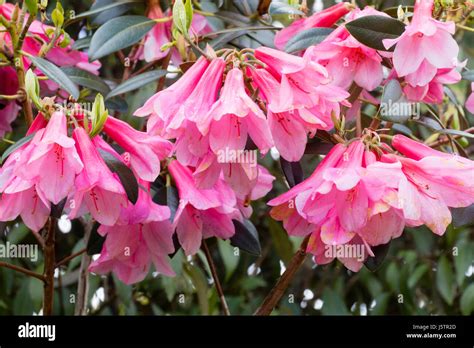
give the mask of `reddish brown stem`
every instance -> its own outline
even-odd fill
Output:
[[[25,274],[25,275],[33,277],[42,281],[44,281],[44,277],[43,275],[29,270],[22,267],[18,266],[8,263],[0,261],[0,267],[3,267],[8,268],[21,273]]]
[[[303,241],[299,249],[293,257],[290,262],[287,268],[276,284],[264,300],[261,305],[253,315],[261,316],[270,315],[281,299],[288,287],[291,281],[300,267],[303,263],[307,255],[306,250],[307,246],[310,236],[307,236]]]

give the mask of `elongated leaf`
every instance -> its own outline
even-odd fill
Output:
[[[465,71],[462,75],[463,79],[473,82],[474,82],[474,70],[467,70],[469,71]]]
[[[97,30],[92,38],[89,50],[89,60],[93,61],[124,48],[131,46],[143,38],[154,26],[155,22],[144,16],[139,16],[132,15],[114,18],[106,23]]]
[[[10,155],[16,150],[20,148],[22,146],[30,141],[34,136],[34,134],[30,134],[30,135],[24,137],[16,142],[6,149],[2,155],[0,160],[0,164],[4,164],[3,163],[8,157]]]
[[[135,90],[166,75],[168,71],[164,70],[156,70],[141,74],[127,80],[119,85],[107,94],[106,99]]]
[[[54,64],[42,58],[31,56],[28,58],[49,78],[53,81],[57,83],[60,87],[69,93],[76,101],[79,97],[79,90],[75,83],[58,67]]]
[[[461,286],[466,276],[466,273],[471,265],[473,264],[474,260],[474,251],[472,243],[466,243],[464,242],[457,245],[458,249],[457,255],[454,256],[454,263],[456,271],[456,279],[458,286]]]
[[[102,236],[98,233],[98,229],[100,225],[98,222],[95,222],[92,228],[92,230],[88,242],[87,240],[87,245],[86,249],[88,255],[92,255],[100,253],[101,251],[106,238]]]
[[[271,15],[304,15],[304,13],[296,8],[288,4],[277,2],[272,2],[269,7],[268,12]]]
[[[260,242],[258,237],[258,233],[254,225],[248,220],[244,220],[244,224],[237,220],[233,220],[235,228],[235,234],[230,240],[232,245],[237,247],[242,250],[247,252],[252,255],[256,256],[260,256],[261,252],[261,247]]]
[[[115,157],[111,154],[105,151],[99,149],[99,153],[111,171],[117,174],[126,192],[128,198],[134,205],[138,199],[138,191],[139,189],[137,180],[133,173],[131,169],[127,167],[124,163]]]
[[[328,28],[312,28],[310,29],[304,30],[298,33],[294,36],[287,42],[285,47],[285,51],[289,53],[293,53],[304,50],[311,46],[316,45],[322,42],[334,29]]]
[[[474,312],[474,284],[470,284],[464,291],[462,296],[461,297],[460,301],[461,311],[463,315],[469,315]]]
[[[468,225],[474,224],[474,204],[471,205],[463,208],[451,208],[452,217],[454,226],[456,227],[460,227]]]
[[[440,258],[438,262],[438,268],[436,274],[436,282],[439,292],[444,300],[450,305],[453,303],[455,295],[455,286],[454,273],[452,269],[451,265],[447,258],[443,254]]]
[[[373,257],[368,257],[364,263],[364,264],[370,271],[374,272],[378,269],[379,269],[386,257],[390,248],[390,243],[386,243],[388,244],[381,245],[374,247],[372,247],[372,250],[375,256]]]
[[[279,223],[272,219],[269,219],[269,229],[272,239],[272,243],[276,250],[278,255],[285,264],[288,265],[292,258],[294,253],[293,250],[293,246],[291,242],[287,233]]]
[[[289,162],[282,158],[280,158],[280,163],[285,176],[289,186],[292,187],[298,184],[303,181],[304,177],[303,176],[303,170],[300,163],[298,162]]]
[[[73,49],[76,50],[80,50],[88,48],[90,45],[90,41],[91,43],[92,36],[88,36],[83,38],[82,39],[76,40],[72,46]]]
[[[400,36],[405,31],[405,26],[401,21],[388,17],[373,15],[369,16],[365,16],[352,21],[346,24],[347,30],[361,43],[372,48],[383,51],[389,51],[385,47],[382,42],[385,39],[394,39]],[[390,51],[395,48],[393,46]]]
[[[90,16],[99,14],[105,11],[108,11],[113,9],[116,7],[122,7],[126,5],[132,6],[143,1],[139,0],[117,0],[103,6],[97,7],[92,6],[90,10],[82,13],[70,18],[67,23],[70,23],[75,22],[81,20]]]
[[[111,91],[107,84],[103,82],[101,78],[87,71],[74,67],[65,67],[60,69],[75,83],[81,86],[100,92],[101,94],[106,95]]]
[[[438,133],[454,135],[462,136],[463,137],[474,138],[474,134],[469,133],[461,130],[449,129],[440,129],[436,131]]]

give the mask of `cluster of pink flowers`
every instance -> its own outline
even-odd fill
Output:
[[[416,226],[425,225],[438,235],[442,235],[451,221],[450,207],[465,207],[474,203],[474,162],[458,156],[439,152],[401,135],[397,135],[393,138],[392,145],[401,154],[396,154],[385,144],[381,144],[377,151],[359,139],[355,139],[347,145],[337,144],[319,165],[310,177],[284,194],[270,201],[269,205],[274,206],[271,216],[282,221],[289,235],[302,236],[311,235],[307,250],[315,255],[315,261],[319,264],[325,264],[333,260],[332,247],[350,244],[361,244],[365,250],[364,258],[352,257],[341,258],[341,261],[351,270],[358,271],[362,265],[365,258],[373,255],[371,247],[387,243],[392,239],[401,236],[405,225]]]
[[[75,67],[97,74],[101,65],[98,61],[90,63],[86,53],[72,49],[73,40],[65,47],[60,47],[57,42],[47,53],[45,58],[59,66],[64,67]],[[27,53],[37,57],[42,47],[42,42],[49,43],[51,39],[48,33],[53,32],[54,28],[35,20],[31,25],[24,41],[22,50]],[[20,108],[15,101],[0,101],[3,105],[0,108],[0,136],[2,136],[7,132],[11,131],[11,124],[16,118]],[[18,84],[16,72],[13,67],[8,66],[4,67],[0,67],[0,79],[2,83],[0,87],[0,94],[9,95],[15,95],[18,90]],[[14,5],[9,3],[0,4],[0,14],[9,21],[12,17],[14,9]],[[40,85],[44,92],[55,92],[59,87],[56,83],[50,80],[41,80]],[[0,31],[0,40],[7,49],[12,49],[12,44],[10,35],[4,31]],[[23,56],[23,62],[26,70],[30,67],[31,63],[27,57]],[[35,73],[38,75],[42,75],[41,71],[36,68]],[[58,41],[62,41],[61,37]]]
[[[399,38],[383,41],[386,48],[395,47],[393,53],[367,47],[352,36],[344,24],[366,16],[389,16],[370,7],[359,9],[349,3],[340,3],[310,17],[298,20],[275,36],[275,46],[282,49],[291,37],[303,30],[318,27],[331,27],[345,16],[344,20],[325,40],[296,56],[272,48],[207,50],[174,84],[152,96],[134,115],[147,118],[147,132],[137,131],[125,122],[109,115],[101,130],[125,152],[119,154],[100,134],[91,136],[84,115],[73,117],[60,108],[49,116],[38,115],[27,132],[32,138],[13,152],[0,169],[0,221],[11,221],[20,216],[31,230],[38,231],[45,225],[53,205],[65,204],[65,211],[72,220],[88,214],[101,225],[98,231],[106,240],[100,255],[92,264],[90,270],[100,274],[112,271],[127,284],[143,280],[152,265],[162,274],[173,275],[168,256],[175,251],[174,232],[186,255],[197,253],[204,238],[214,237],[228,239],[235,235],[235,221],[243,222],[252,215],[251,201],[262,198],[271,190],[274,177],[256,161],[274,147],[285,161],[298,162],[304,154],[309,139],[319,131],[331,131],[345,109],[360,107],[360,102],[348,103],[349,89],[353,84],[361,86],[364,98],[375,98],[369,93],[393,78],[399,81],[408,100],[438,103],[444,98],[443,85],[460,81],[457,42],[453,39],[454,23],[441,22],[432,18],[433,0],[416,0],[413,18]],[[474,162],[455,155],[442,153],[401,135],[393,136],[391,146],[381,142],[376,130],[366,130],[362,136],[334,146],[309,178],[269,202],[272,217],[282,222],[292,236],[310,236],[308,247],[318,264],[325,264],[338,256],[330,253],[332,247],[356,245],[365,250],[363,258],[347,257],[340,259],[350,270],[358,271],[367,257],[374,255],[372,249],[400,236],[405,226],[426,226],[440,236],[451,222],[450,208],[474,204]],[[168,53],[176,65],[182,57],[176,48],[161,49],[173,39],[171,21],[158,22],[147,35],[136,56],[148,62],[164,58]],[[52,47],[45,57],[60,66],[74,66],[96,73],[100,63],[88,63],[86,54],[68,48]],[[153,201],[153,183],[159,176],[169,174],[178,190],[179,204],[175,213]],[[103,156],[108,156],[130,168],[139,186],[137,202],[131,202],[118,174],[110,170]],[[35,20],[25,41],[24,51],[36,56],[41,48],[36,36],[47,42],[49,27]],[[0,112],[0,134],[8,130],[20,107],[10,101]],[[0,88],[0,93],[15,94],[18,87],[14,68],[0,68],[0,78],[8,82]],[[189,35],[193,37],[209,32],[209,27],[203,16],[194,15]],[[171,12],[163,13],[156,1],[147,14],[154,19],[165,19]],[[0,5],[0,14],[10,19],[13,5]],[[466,102],[466,108],[474,113],[474,93]],[[6,33],[0,33],[0,38],[9,46],[12,42]],[[48,80],[48,90],[57,90],[58,86]],[[24,58],[25,67],[30,67],[29,59]]]
[[[52,205],[58,205],[65,200],[65,210],[72,219],[88,213],[101,225],[100,233],[107,234],[107,242],[101,257],[93,266],[102,269],[108,268],[116,270],[124,282],[135,281],[139,278],[143,279],[141,271],[147,268],[150,258],[155,264],[157,270],[170,275],[170,267],[164,267],[168,252],[161,251],[170,249],[172,232],[169,220],[170,213],[169,208],[152,203],[149,193],[149,182],[155,180],[160,173],[160,161],[167,158],[172,146],[168,141],[135,130],[126,123],[112,117],[108,118],[104,127],[105,133],[125,150],[124,154],[119,154],[99,136],[90,137],[86,129],[77,126],[72,132],[72,137],[68,136],[68,118],[63,111],[55,111],[48,121],[39,113],[27,134],[32,136],[31,140],[14,151],[8,158],[0,170],[0,221],[11,221],[20,216],[31,230],[38,231],[44,226],[50,214]],[[140,183],[139,201],[133,204],[129,201],[125,190],[117,174],[111,171],[104,161],[101,152],[107,153],[130,167]],[[132,249],[139,242],[149,247],[150,253],[140,254],[141,259],[137,260],[118,248],[126,244]],[[143,238],[127,231],[134,228],[144,231]],[[134,262],[141,262],[136,272],[126,273],[125,268],[134,269]],[[163,247],[157,250],[152,246],[159,241],[163,241]],[[124,258],[130,260],[128,266],[123,264]]]

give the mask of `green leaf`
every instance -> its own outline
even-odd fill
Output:
[[[42,58],[31,56],[27,57],[49,78],[53,81],[57,83],[60,87],[69,93],[76,101],[79,97],[79,90],[75,83],[58,67],[54,64]]]
[[[209,315],[209,306],[207,293],[208,291],[208,285],[207,280],[204,274],[201,269],[188,263],[185,263],[184,270],[189,277],[190,277],[193,284],[196,290],[198,298],[198,301],[202,316],[203,315]]]
[[[417,110],[414,103],[409,102],[404,95],[400,83],[395,79],[393,79],[388,82],[384,88],[380,104],[380,117],[384,120],[395,123],[404,123],[414,116]]]
[[[277,2],[271,2],[271,3],[269,7],[268,12],[271,16],[276,15],[304,15],[304,13],[295,7],[288,4]]]
[[[461,311],[463,315],[470,315],[473,311],[474,313],[474,284],[470,284],[464,291],[462,296],[461,297],[460,301]]]
[[[311,29],[304,30],[298,33],[289,40],[288,41],[285,46],[285,51],[288,53],[293,53],[301,51],[306,49],[311,46],[316,45],[322,42],[333,30],[332,28],[309,28]]]
[[[382,42],[385,39],[394,39],[399,37],[405,30],[405,26],[401,21],[388,17],[373,15],[365,16],[352,21],[346,24],[346,29],[361,43],[369,47],[382,51],[388,51],[385,47]],[[390,50],[391,52],[394,48],[393,46]]]
[[[466,276],[466,273],[469,267],[473,264],[474,258],[474,245],[471,243],[467,243],[463,241],[458,243],[457,248],[457,254],[453,256],[454,260],[454,264],[456,271],[456,279],[458,286],[461,286]]]
[[[73,49],[76,50],[80,50],[88,48],[90,45],[90,41],[91,43],[92,36],[88,36],[81,39],[76,40],[72,46]]]
[[[36,16],[38,12],[38,1],[36,0],[25,0],[25,3],[29,13],[33,16]]]
[[[248,220],[244,220],[244,224],[237,220],[233,220],[235,228],[235,232],[234,236],[230,240],[232,245],[237,247],[242,250],[247,252],[252,255],[256,256],[260,256],[261,252],[261,247],[260,242],[258,237],[258,233],[254,225]]]
[[[179,30],[181,34],[186,35],[184,36],[188,35],[188,22],[187,17],[186,8],[183,2],[183,0],[176,0],[173,6],[172,13],[173,23],[175,27]]]
[[[109,86],[104,82],[103,82],[101,78],[87,71],[74,67],[64,67],[60,69],[75,83],[79,85],[99,92],[104,95],[107,95],[110,91]]]
[[[272,243],[276,250],[278,255],[287,266],[294,254],[293,249],[293,245],[289,239],[288,235],[279,223],[272,219],[269,219],[269,229],[271,237]]]
[[[373,257],[368,257],[364,264],[370,271],[375,272],[381,266],[387,255],[390,248],[390,246],[391,242],[386,244],[377,246],[372,248],[372,252],[373,251],[375,256]]]
[[[348,315],[350,314],[345,303],[343,298],[334,290],[326,287],[322,295],[322,299],[324,303],[321,311],[323,315]]]
[[[227,242],[221,239],[217,239],[218,248],[224,264],[226,272],[226,280],[230,279],[230,278],[236,269],[238,265],[239,261],[239,255],[236,255],[233,247]]]
[[[469,81],[474,82],[474,70],[469,70],[462,73],[462,78]]]
[[[103,57],[109,54],[130,46],[141,40],[156,24],[154,21],[144,16],[132,15],[128,16],[123,16],[112,19],[100,27],[95,33],[92,38],[89,49],[89,60],[93,61]]]
[[[439,133],[446,134],[462,136],[463,137],[474,138],[474,134],[469,133],[464,131],[453,129],[440,129],[435,131],[435,133]]]
[[[407,284],[409,288],[413,288],[428,270],[430,268],[425,264],[423,264],[418,266],[408,279],[408,280]]]
[[[185,4],[186,20],[186,26],[188,31],[190,27],[191,27],[191,25],[193,17],[193,10],[192,1],[190,0],[186,0]]]
[[[400,273],[397,265],[394,261],[387,267],[386,274],[386,280],[390,288],[393,292],[398,294],[400,291]]]
[[[88,255],[92,255],[99,254],[102,250],[102,248],[106,238],[102,236],[98,233],[98,229],[100,226],[99,222],[95,222],[92,228],[90,236],[88,242],[87,240],[87,245],[86,249]]]
[[[119,85],[107,94],[106,99],[135,90],[144,86],[151,82],[152,82],[166,75],[168,71],[164,70],[153,70],[155,71],[150,71],[133,77],[125,81]]]
[[[3,163],[6,159],[11,154],[16,150],[22,146],[30,141],[34,136],[34,134],[30,134],[30,135],[24,137],[19,140],[6,149],[4,153],[2,155],[0,160],[0,164],[4,164]]]
[[[128,198],[134,205],[138,199],[138,192],[139,188],[137,180],[132,171],[132,170],[128,167],[121,161],[108,152],[99,149],[99,153],[111,171],[117,174],[126,192]]]
[[[450,305],[452,305],[454,300],[455,294],[455,286],[454,273],[450,263],[446,256],[442,255],[438,261],[438,268],[436,274],[436,284],[440,294],[445,301]]]
[[[93,15],[96,15],[105,11],[107,11],[111,10],[116,7],[121,6],[123,6],[127,4],[133,5],[136,3],[142,3],[142,1],[140,0],[117,0],[109,4],[96,8],[95,8],[72,17],[68,20],[68,23],[76,22]]]
[[[468,225],[474,224],[474,204],[471,205],[463,208],[451,208],[452,217],[453,221],[453,224],[456,228]]]
[[[300,163],[298,162],[290,162],[286,161],[282,156],[280,160],[281,167],[282,169],[289,186],[293,187],[303,181],[304,177],[303,172],[303,170]]]

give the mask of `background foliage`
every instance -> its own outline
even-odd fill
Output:
[[[341,314],[364,315],[397,314],[472,314],[474,310],[474,206],[454,212],[454,222],[443,237],[437,237],[425,227],[409,229],[402,238],[395,240],[384,250],[378,250],[379,259],[356,274],[347,270],[338,262],[316,267],[309,257],[292,283],[275,314],[302,314],[319,315]],[[169,278],[150,273],[146,280],[133,286],[124,285],[113,276],[101,277],[90,274],[89,311],[91,315],[220,314],[219,301],[204,254],[200,253],[188,260],[180,250],[171,260],[178,277]],[[267,205],[262,200],[253,203],[254,211],[252,220],[258,230],[262,253],[257,257],[236,249],[227,242],[213,239],[208,241],[228,302],[232,314],[252,314],[272,287],[299,246],[300,238],[289,238],[280,224],[269,218]],[[273,33],[267,30],[252,30],[247,28],[271,24],[270,17],[265,17],[266,24],[255,16],[258,0],[246,0],[238,1],[223,0],[219,1],[201,1],[202,10],[219,12],[220,16],[209,18],[215,31],[231,28],[236,28],[209,41],[214,48],[229,45],[239,47],[273,46]],[[31,314],[40,312],[42,300],[42,286],[40,281],[0,267],[0,314]],[[156,91],[157,80],[164,74],[158,71],[154,75],[142,76],[134,82],[140,87],[108,99],[108,108],[114,110],[119,117],[139,128],[144,120],[132,116],[133,112]],[[103,12],[86,20],[80,20],[67,27],[72,38],[84,38],[76,42],[76,47],[87,49],[87,37],[112,18],[125,14],[144,14],[146,3],[138,1]],[[54,309],[56,314],[73,314],[75,308],[70,298],[76,293],[80,256],[58,270]],[[83,239],[84,227],[80,221],[72,221],[69,233],[57,232],[57,260],[85,248]],[[95,81],[106,92],[121,82],[125,68],[118,54],[111,54],[101,59],[103,64],[99,75],[108,85]],[[22,223],[2,224],[1,243],[35,243],[35,240]],[[286,190],[284,178],[278,161],[267,155],[265,164],[277,178],[273,190],[265,199],[271,198]],[[474,62],[474,33],[462,31],[458,38],[462,50],[461,59],[469,57],[471,66]],[[457,100],[464,101],[469,90],[464,80],[452,89],[451,109],[445,111],[444,115],[455,112]],[[77,15],[88,10],[93,2],[63,0],[65,11],[73,9]],[[413,1],[357,1],[359,6],[372,5],[382,9],[401,4],[412,5]],[[301,163],[306,178],[317,164],[315,154],[307,154]],[[428,127],[418,124],[407,124],[403,130],[427,137],[431,131]],[[21,260],[4,260],[40,272],[43,268],[41,255],[37,263]],[[282,14],[274,14],[271,19],[286,24],[290,22],[284,10]],[[23,121],[19,118],[13,126],[19,138],[24,132]],[[467,114],[463,120],[470,126],[474,126],[474,116]],[[472,142],[464,144],[466,153],[472,153],[474,149]],[[112,0],[98,0],[94,6],[109,4]],[[0,150],[4,151],[9,145],[3,143]],[[174,79],[168,78],[165,83],[170,85]],[[324,1],[326,7],[334,2]],[[165,0],[162,5],[165,9],[168,5]],[[128,48],[121,52],[127,56]]]

